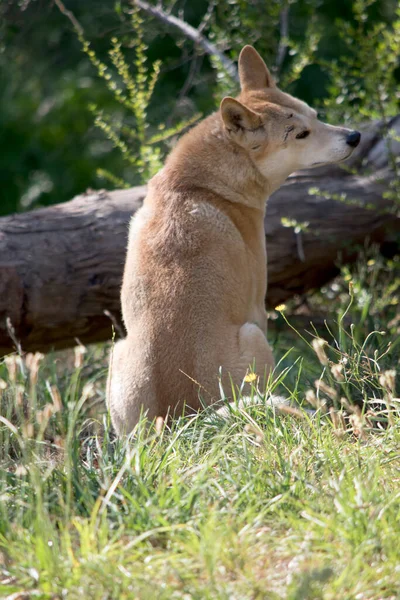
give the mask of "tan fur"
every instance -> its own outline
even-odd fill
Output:
[[[147,197],[131,222],[121,299],[127,337],[115,345],[111,356],[108,386],[108,403],[115,429],[120,434],[131,431],[143,410],[150,419],[182,412],[184,405],[198,411],[202,402],[209,404],[220,398],[219,376],[220,368],[225,392],[230,390],[230,381],[239,386],[251,365],[263,380],[274,366],[272,353],[266,339],[267,320],[264,304],[266,289],[266,255],[264,225],[266,199],[293,171],[319,163],[337,162],[348,157],[354,149],[345,143],[349,130],[324,124],[317,120],[315,111],[302,102],[282,92],[276,87],[264,62],[252,47],[247,46],[240,52],[239,67],[242,91],[237,99],[224,98],[220,110],[207,118],[183,137],[169,156],[163,169],[150,181]],[[305,139],[297,139],[296,135],[306,130],[312,133]]]

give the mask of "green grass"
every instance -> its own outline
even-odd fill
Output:
[[[263,405],[233,411],[224,419],[210,409],[193,418],[181,418],[160,432],[140,425],[130,440],[115,440],[104,409],[107,346],[92,347],[86,354],[70,351],[46,356],[11,357],[0,366],[1,413],[0,432],[0,597],[40,598],[95,599],[272,599],[379,599],[400,597],[400,420],[396,410],[396,374],[399,364],[396,288],[376,315],[374,305],[385,296],[379,288],[385,275],[376,258],[352,273],[351,299],[344,288],[346,276],[323,293],[334,296],[335,313],[325,337],[329,344],[312,349],[312,335],[302,332],[303,340],[284,323],[284,334],[273,334],[276,354],[282,358],[277,370],[280,374],[278,390],[302,404],[306,398],[318,408],[316,417],[283,415]],[[380,267],[378,282],[368,288],[368,278]],[[399,264],[393,264],[388,277],[395,282]],[[387,333],[370,334],[374,328]]]

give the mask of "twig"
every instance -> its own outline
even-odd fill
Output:
[[[166,121],[166,126],[167,128],[171,127],[175,117],[176,112],[179,107],[179,102],[185,97],[192,86],[195,78],[200,69],[202,61],[204,55],[200,56],[194,53],[193,57],[190,63],[189,72],[183,85],[179,93],[173,109],[171,111]]]
[[[212,0],[214,1],[211,1],[205,14],[198,28],[198,32],[201,34],[210,21],[215,7],[216,5],[216,0]]]
[[[302,232],[300,231],[295,231],[296,243],[297,251],[299,259],[303,262],[305,262],[304,245],[303,247]]]
[[[216,56],[220,61],[226,71],[235,81],[239,81],[237,69],[234,63],[228,58],[212,43],[197,29],[196,29],[181,19],[166,13],[162,8],[149,5],[148,3],[143,0],[131,0],[134,4],[149,14],[157,18],[161,21],[176,28],[188,38],[200,46],[207,54]],[[54,0],[58,2],[61,0]]]
[[[187,77],[179,93],[178,97],[178,101],[182,99],[187,94],[191,87],[194,79],[198,71],[199,61],[199,57],[195,54],[190,64],[189,72]],[[201,60],[200,63],[201,65]]]
[[[280,38],[278,46],[276,63],[274,71],[277,75],[279,73],[283,64],[286,54],[288,46],[289,24],[289,4],[286,4],[282,10],[280,14]]]
[[[57,6],[61,13],[65,15],[70,21],[79,35],[83,36],[84,32],[83,28],[72,12],[66,8],[62,0],[54,0],[55,5]]]

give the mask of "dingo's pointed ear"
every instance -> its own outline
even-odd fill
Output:
[[[259,114],[253,111],[232,97],[225,97],[222,101],[220,106],[221,114],[226,129],[230,132],[236,133],[240,130],[253,130],[261,125],[261,118]]]
[[[255,49],[251,46],[247,45],[242,50],[239,57],[239,75],[241,87],[242,90],[256,90],[258,89],[276,87],[275,83],[264,61]]]

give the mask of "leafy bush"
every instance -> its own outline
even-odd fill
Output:
[[[2,186],[0,208],[2,214],[67,200],[88,188],[98,188],[97,171],[111,173],[118,179],[130,182],[145,179],[151,171],[137,175],[135,164],[123,165],[114,141],[108,142],[92,126],[93,118],[88,105],[97,106],[108,126],[125,125],[127,137],[117,126],[118,137],[122,136],[130,152],[136,157],[138,148],[128,131],[144,130],[133,115],[126,122],[120,104],[105,86],[83,53],[70,21],[46,0],[3,2],[0,7],[1,46],[0,61],[2,76],[0,91],[2,110],[0,117],[0,138],[3,142],[0,164]],[[235,61],[243,44],[254,43],[285,88],[314,105],[322,106],[335,121],[342,122],[344,116],[352,120],[383,114],[379,106],[383,101],[388,117],[398,108],[397,90],[400,73],[396,63],[398,32],[397,2],[393,0],[321,2],[317,0],[298,0],[288,3],[288,28],[282,27],[282,6],[280,2],[247,2],[236,0],[208,5],[207,0],[194,3],[165,3],[164,8],[172,7],[174,12],[184,9],[183,16],[192,26],[202,25],[202,31]],[[156,134],[159,123],[165,123],[167,130],[199,113],[206,114],[216,107],[223,92],[233,93],[234,87],[221,70],[180,34],[152,19],[146,18],[138,38],[146,47],[146,56],[150,64],[162,63],[151,105],[147,107],[147,143]],[[137,55],[135,26],[129,2],[118,2],[115,6],[103,0],[69,0],[68,7],[81,25],[98,61],[106,65],[111,37],[118,39],[127,64],[133,64],[132,77],[139,76],[139,64],[144,65]],[[159,161],[167,148],[157,137],[151,145],[150,156],[160,151]]]

